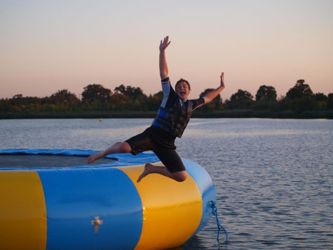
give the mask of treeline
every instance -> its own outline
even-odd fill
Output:
[[[151,95],[146,95],[141,88],[137,87],[121,85],[112,90],[105,88],[99,84],[89,84],[84,89],[81,95],[81,99],[66,89],[60,90],[50,96],[41,98],[37,97],[25,97],[20,94],[15,95],[11,98],[0,99],[0,114],[2,118],[11,117],[23,117],[29,115],[47,114],[52,117],[52,115],[79,114],[84,116],[84,114],[120,114],[151,113],[156,112],[160,104],[163,95],[161,91]],[[253,97],[250,92],[240,89],[224,102],[220,95],[213,101],[207,105],[196,111],[197,116],[211,116],[224,117],[228,116],[235,117],[253,116],[272,117],[272,114],[280,114],[281,117],[286,116],[291,117],[295,116],[302,117],[302,114],[313,114],[311,116],[333,118],[333,93],[326,95],[322,93],[313,93],[309,85],[301,78],[284,96],[278,98],[276,90],[273,86],[261,85]],[[207,89],[200,95],[203,95],[211,89]]]

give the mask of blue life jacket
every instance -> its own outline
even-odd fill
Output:
[[[153,122],[152,126],[159,128],[167,132],[170,136],[177,137],[181,137],[191,117],[193,110],[200,106],[204,104],[204,99],[200,98],[195,100],[188,100],[184,102],[180,99],[176,92],[172,88],[168,78],[162,81],[163,88],[163,92],[164,96],[160,107],[156,117]]]

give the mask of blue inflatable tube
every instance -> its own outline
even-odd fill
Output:
[[[185,166],[190,176],[186,181],[180,183],[160,175],[154,174],[148,176],[138,183],[136,181],[145,163],[150,162],[160,166],[158,158],[152,153],[145,153],[135,156],[128,154],[114,154],[106,156],[107,160],[98,164],[88,165],[84,163],[86,157],[94,152],[90,150],[1,149],[0,154],[0,249],[162,249],[175,247],[183,245],[188,239],[205,226],[210,215],[210,202],[216,199],[215,188],[209,175],[204,168],[192,161],[183,159]],[[71,158],[76,159],[78,163],[64,166],[60,161]],[[30,157],[30,163],[26,164],[26,157]],[[47,158],[52,158],[51,164]],[[48,162],[47,166],[41,162]]]

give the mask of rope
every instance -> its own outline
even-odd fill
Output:
[[[222,244],[226,244],[228,241],[228,233],[227,231],[222,224],[219,219],[218,216],[216,204],[214,201],[210,201],[210,208],[211,206],[213,216],[215,216],[217,228],[217,235],[216,239],[218,243],[219,246],[220,244],[220,236],[221,232],[223,232],[225,237],[224,236],[224,240]]]

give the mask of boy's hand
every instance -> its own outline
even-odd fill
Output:
[[[222,72],[220,76],[220,86],[223,88],[225,88],[224,81],[224,72]]]
[[[171,42],[170,40],[169,42],[169,38],[167,35],[162,41],[161,39],[160,45],[159,47],[160,51],[164,51],[169,45]]]

